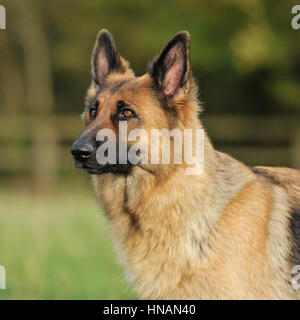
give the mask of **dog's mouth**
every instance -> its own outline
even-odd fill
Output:
[[[105,173],[104,171],[98,168],[82,168],[85,169],[86,172],[90,174],[95,174],[97,175]]]
[[[130,173],[132,165],[128,164],[113,164],[97,165],[85,163],[83,163],[75,159],[74,161],[75,167],[81,169],[85,170],[88,174],[99,175],[110,172],[113,173]]]

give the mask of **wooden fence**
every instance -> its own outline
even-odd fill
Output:
[[[71,173],[75,171],[70,153],[70,148],[73,141],[79,134],[84,127],[78,115],[64,114],[39,118],[30,115],[6,116],[0,114],[0,173],[2,177],[10,177],[23,175],[31,177],[44,185],[51,184],[60,173]],[[234,156],[249,165],[292,166],[300,169],[300,118],[278,117],[270,117],[220,114],[214,115],[205,115],[200,116],[212,141],[217,148]]]

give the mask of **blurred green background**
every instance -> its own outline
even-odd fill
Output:
[[[201,117],[215,146],[250,165],[258,164],[300,167],[300,32],[291,28],[291,9],[298,1],[280,0],[212,0],[208,1],[184,0],[149,1],[127,0],[114,1],[94,0],[1,0],[0,4],[5,6],[7,14],[7,30],[0,30],[0,264],[7,268],[7,290],[0,290],[0,299],[67,299],[74,298],[115,299],[134,298],[124,279],[110,240],[108,224],[102,211],[96,202],[90,178],[84,173],[75,169],[69,151],[71,144],[83,127],[79,116],[83,108],[83,101],[90,79],[90,58],[96,35],[101,28],[107,28],[112,32],[122,55],[128,60],[138,76],[145,72],[147,63],[176,32],[188,29],[192,38],[191,56],[193,73],[200,87],[200,96],[205,105]]]

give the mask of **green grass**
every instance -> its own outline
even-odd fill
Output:
[[[81,191],[71,186],[63,188],[47,196],[39,197],[27,192],[0,191],[0,264],[6,268],[7,290],[0,290],[0,299],[129,299],[133,297],[129,288],[124,279],[121,268],[118,264],[110,238],[108,224],[104,215],[96,202],[91,185]]]

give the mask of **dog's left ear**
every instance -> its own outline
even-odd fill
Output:
[[[171,98],[181,93],[185,93],[188,88],[188,85],[190,73],[190,60],[189,56],[190,46],[190,36],[188,32],[182,31],[175,35],[158,55],[150,65],[147,72],[150,74],[154,81],[155,86],[156,86],[166,98]]]

